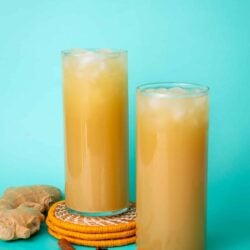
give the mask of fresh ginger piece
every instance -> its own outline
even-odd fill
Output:
[[[65,239],[63,238],[58,241],[58,245],[60,246],[61,250],[75,250],[75,248],[71,245],[72,244]]]
[[[39,185],[35,186],[29,186],[13,188],[8,188],[0,199],[0,240],[13,240],[21,238],[29,238],[33,234],[40,230],[40,223],[44,220],[44,216],[42,212],[48,211],[51,204],[57,201],[61,198],[61,193],[59,189],[55,187],[47,185]]]

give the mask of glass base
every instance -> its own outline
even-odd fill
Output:
[[[111,216],[118,215],[126,212],[127,210],[128,212],[128,208],[124,208],[119,210],[104,212],[83,212],[75,210],[72,209],[66,206],[67,209],[70,213],[82,216],[91,217],[96,217]]]

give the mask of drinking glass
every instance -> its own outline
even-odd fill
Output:
[[[207,86],[185,83],[169,83],[165,82],[140,85],[137,89],[137,250],[205,250],[206,202],[206,183],[207,159],[208,115],[209,101],[208,94],[209,90]]]
[[[62,52],[63,70],[63,86],[65,137],[65,184],[66,206],[72,212],[78,213],[89,216],[100,216],[118,214],[126,211],[129,205],[128,194],[128,101],[127,78],[127,52],[121,50],[99,49],[72,49]]]

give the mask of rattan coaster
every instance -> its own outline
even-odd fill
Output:
[[[119,215],[99,217],[87,217],[74,214],[70,213],[67,209],[64,201],[61,201],[54,204],[50,209],[47,217],[46,222],[48,226],[48,232],[53,236],[59,239],[64,238],[68,240],[69,242],[81,245],[101,247],[108,247],[125,245],[130,244],[135,242],[135,223],[136,213],[135,204],[131,203],[128,211],[124,213]]]

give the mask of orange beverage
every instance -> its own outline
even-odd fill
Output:
[[[108,49],[98,50],[78,50],[63,51],[63,74],[65,130],[65,149],[66,181],[65,186],[66,200],[66,204],[69,209],[74,212],[80,212],[86,215],[106,215],[119,213],[125,211],[128,206],[128,104],[127,77],[127,53],[123,51],[113,51]]]
[[[157,83],[141,85],[137,90],[137,242],[138,250],[205,250],[206,203],[206,183],[208,116],[208,88],[203,86],[191,84]]]

